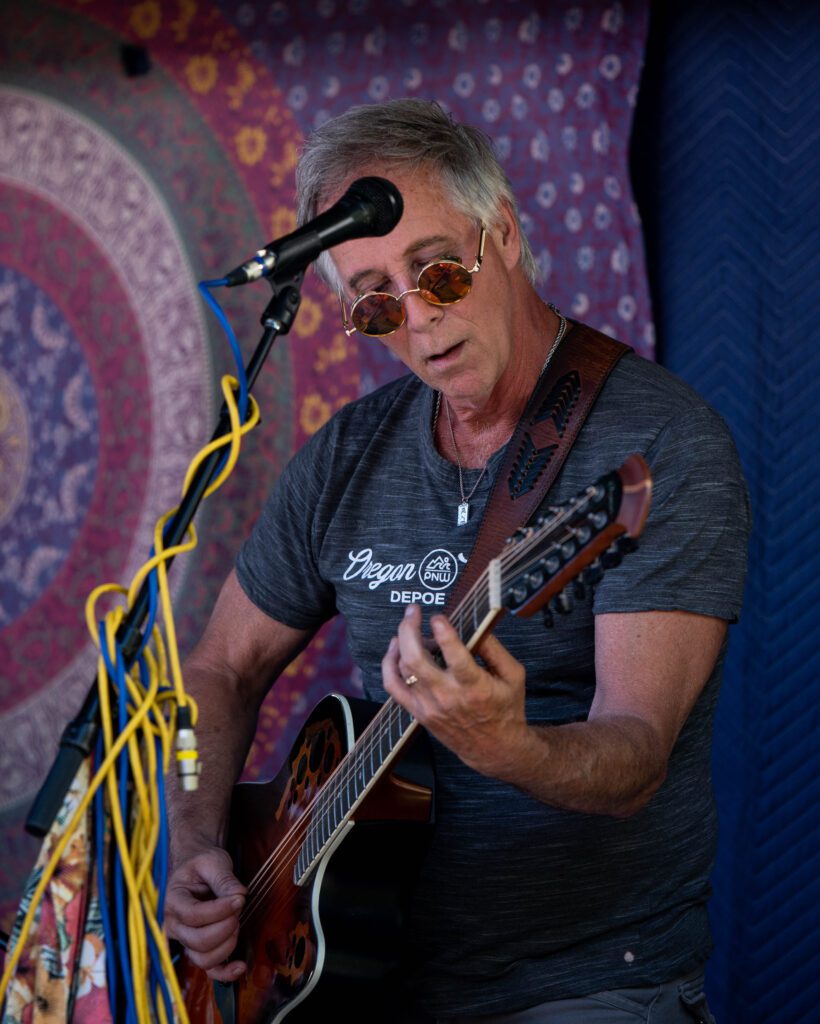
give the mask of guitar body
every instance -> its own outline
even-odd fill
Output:
[[[217,986],[216,998],[224,1024],[307,1024],[343,1008],[368,1006],[377,992],[385,990],[401,956],[401,934],[416,872],[423,856],[432,823],[433,769],[420,732],[391,771],[380,779],[327,850],[320,856],[302,885],[295,882],[294,871],[307,817],[317,811],[310,806],[379,705],[333,695],[322,700],[307,719],[281,771],[271,782],[239,784],[234,790],[229,847],[239,880],[255,886],[245,909],[236,953],[249,964],[246,975],[232,987]],[[186,983],[186,1002],[193,1021],[220,1019],[212,1005],[206,1012],[203,987]],[[268,861],[276,850],[275,866]]]

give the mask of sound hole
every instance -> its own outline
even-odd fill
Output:
[[[322,758],[325,751],[325,738],[323,733],[318,733],[314,738],[310,750],[310,769],[312,773],[316,773],[322,762]]]

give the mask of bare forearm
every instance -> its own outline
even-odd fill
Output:
[[[259,708],[274,680],[310,639],[311,631],[293,629],[269,618],[251,603],[239,585],[234,572],[226,579],[205,634],[182,668],[186,688],[197,702],[199,711],[196,733],[202,771],[197,792],[180,792],[172,779],[168,786],[172,852],[176,861],[207,845],[224,844],[232,789],[240,774],[255,731]]]
[[[258,701],[250,700],[230,673],[216,669],[196,657],[196,652],[184,667],[185,686],[197,702],[199,711],[196,733],[201,769],[198,790],[191,792],[182,792],[172,778],[167,788],[172,845],[177,855],[205,842],[223,846],[225,841],[232,788],[241,772],[255,731],[258,713]]]
[[[672,749],[718,657],[727,626],[724,621],[691,613],[654,611],[596,616],[596,686],[587,721],[555,726],[535,726],[526,721],[526,669],[489,633],[477,648],[481,663],[465,648],[457,631],[443,616],[432,616],[429,624],[445,665],[433,660],[422,636],[420,609],[410,605],[381,663],[385,690],[463,762],[484,775],[509,782],[544,803],[573,811],[624,817],[642,809],[663,782]]]
[[[651,727],[640,718],[622,715],[556,726],[528,726],[524,734],[500,756],[497,763],[483,766],[484,770],[520,788],[544,803],[574,811],[626,817],[643,807],[662,783],[666,772],[666,753]]]

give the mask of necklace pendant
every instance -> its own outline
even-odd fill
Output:
[[[459,526],[464,525],[468,522],[469,514],[469,502],[464,501],[458,505],[457,524]]]

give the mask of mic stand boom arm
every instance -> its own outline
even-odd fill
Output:
[[[26,831],[41,838],[47,834],[60,808],[77,771],[94,746],[99,726],[99,705],[98,682],[96,677],[78,713],[67,725],[60,739],[58,753],[34,801],[25,823]],[[252,387],[277,337],[288,333],[301,303],[301,286],[304,270],[277,278],[275,273],[267,278],[274,293],[261,318],[263,334],[246,369],[248,388]],[[175,514],[166,527],[167,546],[172,547],[181,542],[212,479],[216,476],[224,452],[217,448],[200,464]],[[150,590],[147,578],[141,587],[136,600],[118,629],[117,636],[127,668],[131,667],[141,646],[141,629],[149,609]],[[230,433],[230,421],[227,407],[224,402],[211,441],[218,440]]]

